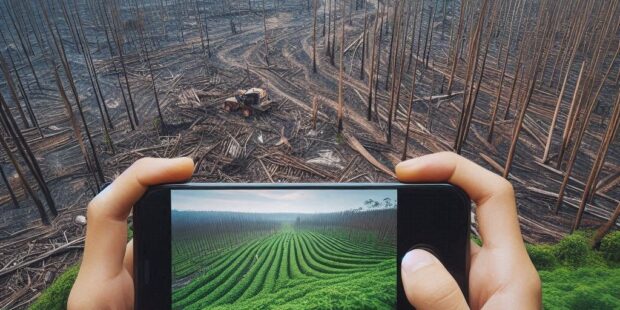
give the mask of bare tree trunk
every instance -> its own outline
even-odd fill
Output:
[[[20,154],[34,177],[36,182],[43,193],[50,210],[54,216],[57,215],[55,204],[44,178],[36,157],[33,153],[17,124],[2,94],[0,92],[0,123],[4,125],[7,133],[14,142],[17,150]]]
[[[14,84],[7,65],[6,64],[5,60],[0,53],[0,67],[3,73],[5,79],[12,99],[17,109],[23,124],[24,124],[24,128],[29,128],[30,126],[24,112],[22,108],[16,92],[15,86]]]
[[[396,37],[396,53],[391,52],[391,58],[390,63],[395,67],[397,63],[397,59],[399,52],[400,48],[401,32],[401,26],[402,14],[397,14],[395,13],[393,26],[392,31],[392,38]],[[395,102],[396,93],[397,87],[397,77],[395,76],[392,80],[391,92],[390,96],[388,120],[387,139],[387,143],[390,144],[392,143],[392,127]],[[398,4],[397,7],[401,7]],[[396,72],[396,70],[393,71]]]
[[[491,142],[494,131],[496,115],[498,111],[500,101],[502,92],[503,90],[503,84],[505,76],[505,72],[507,67],[508,57],[506,57],[504,61],[504,62],[497,92],[496,99],[493,106],[491,115],[489,131],[488,130],[487,142]]]
[[[332,44],[331,43],[330,61],[331,65],[335,67],[335,55],[336,39],[336,35],[337,29],[336,31],[337,24],[336,26],[337,12],[337,7],[336,0],[332,0],[333,5],[333,9],[332,11],[334,15],[332,19],[333,23]],[[340,17],[344,19],[344,16]],[[343,1],[345,0],[341,0],[339,1]]]
[[[454,49],[454,53],[452,57],[452,66],[450,76],[448,83],[448,88],[447,92],[450,96],[452,92],[453,81],[457,67],[459,54],[461,46],[461,38],[462,34],[463,22],[465,11],[465,1],[461,1],[460,15],[459,20],[458,29],[456,35],[456,40],[453,42],[456,44],[456,48]],[[418,47],[419,49],[419,44]]]
[[[620,202],[616,207],[615,211],[614,212],[607,222],[600,227],[595,233],[593,238],[591,244],[592,247],[596,247],[600,244],[602,240],[612,227],[614,227],[617,221],[620,216]]]
[[[364,26],[362,38],[362,51],[361,60],[360,79],[364,81],[366,51],[367,39],[367,31],[368,17],[367,6],[365,6],[364,19]]]
[[[316,33],[317,19],[317,1],[319,0],[312,0],[313,2],[313,73],[317,73],[316,51],[316,41],[317,37]]]
[[[13,16],[10,12],[8,8],[5,11],[9,16],[11,20],[13,26],[16,31],[17,34],[23,51],[32,73],[38,88],[40,89],[42,88],[39,81],[38,77],[34,69],[34,67],[31,60],[28,49],[27,49],[20,31],[17,30],[18,28],[16,24],[15,18]],[[9,29],[9,33],[11,33],[10,31]]]
[[[20,206],[16,196],[8,179],[1,165],[0,166],[0,176],[5,184],[6,184],[9,195],[15,207],[15,208],[19,208]]]
[[[80,128],[77,122],[74,118],[73,111],[65,91],[58,73],[58,69],[54,61],[50,59],[52,70],[54,74],[54,78],[61,97],[64,103],[77,140],[80,146],[87,166],[90,172],[92,172],[98,189],[99,190],[100,183],[104,182],[103,174],[96,155],[96,150],[92,141],[83,112],[79,103],[79,99],[68,63],[60,35],[57,26],[54,28],[59,36],[57,39],[52,29],[52,25],[45,10],[43,12],[50,32],[53,38],[57,53],[59,57],[75,98],[85,130],[92,150],[95,164],[95,168],[93,168],[87,150],[83,143]]]
[[[341,10],[342,14],[341,19],[341,33],[340,56],[339,83],[339,104],[337,118],[338,116],[338,133],[342,133],[343,129],[344,100],[344,60],[345,38],[345,0],[341,0]]]
[[[405,140],[403,149],[403,153],[401,157],[403,161],[407,158],[407,153],[410,130],[411,121],[413,110],[413,105],[415,98],[416,79],[417,73],[417,68],[418,62],[416,58],[414,68],[412,75],[412,82],[410,99],[407,116],[407,122],[405,134]]]
[[[326,12],[327,3],[326,1],[322,4],[323,8],[323,22],[322,37],[325,37],[326,33],[326,17],[327,19]]]
[[[544,152],[543,156],[541,160],[544,164],[548,161],[552,138],[556,123],[558,118],[562,100],[565,90],[569,74],[566,74],[565,77],[560,94],[559,94],[554,113],[550,126],[547,138]],[[583,72],[585,66],[585,62],[582,62],[578,80],[575,88],[575,92],[573,96],[573,101],[571,104],[571,110],[574,105]]]
[[[264,35],[265,55],[265,60],[267,64],[267,66],[270,66],[269,59],[269,54],[268,39],[267,32],[266,19],[265,4],[265,0],[262,0],[263,17],[264,31]]]
[[[426,56],[427,54],[427,45],[429,42],[429,37],[430,37],[432,41],[432,28],[431,30],[434,13],[434,7],[430,7],[429,17],[426,34],[424,47],[423,51],[423,55],[422,59],[424,60],[428,58]],[[428,68],[428,60],[426,60],[425,63],[425,67]],[[430,53],[430,47],[429,49],[429,55]]]
[[[44,207],[42,203],[37,196],[32,188],[29,184],[19,164],[16,159],[13,155],[3,135],[0,135],[0,144],[14,167],[22,183],[24,189],[32,198],[39,213],[39,215],[43,224],[47,225],[51,224],[49,218],[45,211]]]
[[[122,40],[118,31],[117,26],[112,26],[112,31],[118,52],[121,64],[127,89],[128,96],[132,112],[134,124],[139,127],[140,123],[135,109],[135,105],[131,91],[131,87],[128,78],[128,71],[125,63],[123,51]],[[114,21],[114,18],[111,19]]]
[[[327,5],[325,6],[329,7],[328,26],[328,30],[326,40],[327,38],[327,42],[326,46],[327,46],[326,52],[326,56],[330,56],[331,54],[331,42],[330,38],[331,38],[332,25],[331,21],[333,14],[333,12],[331,2],[333,0],[328,0]]]
[[[579,228],[581,220],[591,193],[593,192],[593,187],[604,163],[610,145],[614,139],[617,133],[620,122],[620,92],[617,97],[613,113],[610,119],[608,127],[600,146],[598,153],[586,183],[575,221],[571,230],[574,231]]]
[[[521,110],[514,128],[512,140],[509,151],[507,160],[504,168],[503,175],[504,179],[508,177],[510,173],[512,163],[516,149],[516,146],[525,114],[529,105],[535,86],[536,78],[538,73],[536,68],[534,68],[535,72],[534,76],[530,80],[528,93],[525,101]]]
[[[392,70],[395,65],[395,60],[393,56],[393,47],[395,36],[397,35],[395,30],[396,28],[397,14],[402,7],[401,2],[397,0],[395,6],[393,15],[393,19],[392,32],[389,48],[388,61],[388,67],[385,82],[385,91],[388,91],[390,83],[390,76],[394,70]],[[389,10],[388,12],[388,19],[389,17]]]
[[[369,121],[371,120],[373,96],[374,83],[375,61],[375,56],[377,52],[378,46],[380,43],[378,40],[378,24],[380,23],[379,18],[380,13],[379,12],[379,8],[380,4],[379,0],[377,0],[377,5],[375,17],[375,21],[373,35],[372,54],[370,59],[371,65],[369,76],[368,99],[367,120]]]

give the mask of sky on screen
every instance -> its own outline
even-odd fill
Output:
[[[255,213],[325,213],[349,210],[361,207],[365,209],[364,202],[369,199],[381,201],[385,198],[390,198],[392,202],[396,202],[396,190],[173,190],[171,194],[172,209],[180,211],[221,211]]]

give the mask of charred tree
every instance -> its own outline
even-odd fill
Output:
[[[13,202],[15,208],[19,208],[20,206],[16,196],[12,187],[2,167],[2,165],[0,165],[0,176],[5,184],[10,197],[12,202]]]
[[[341,14],[342,12],[341,21],[341,31],[340,54],[339,82],[339,86],[338,99],[339,103],[337,115],[338,121],[338,134],[342,133],[343,129],[344,102],[344,60],[345,38],[345,21],[346,23],[344,12],[345,14],[345,0],[341,0]]]
[[[265,4],[265,0],[262,0],[263,21],[264,29],[264,38],[265,52],[265,56],[264,58],[267,65],[268,66],[270,66],[269,59],[269,54],[268,37],[267,32],[266,17]]]
[[[317,73],[316,53],[317,29],[316,30],[317,24],[317,1],[319,0],[312,0],[313,2],[313,73]]]

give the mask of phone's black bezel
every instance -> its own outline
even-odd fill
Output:
[[[134,271],[135,309],[171,309],[171,258],[170,251],[171,238],[170,211],[170,190],[233,190],[237,189],[274,190],[293,190],[348,189],[359,190],[382,189],[397,189],[397,255],[398,259],[397,282],[397,309],[412,309],[407,301],[402,284],[400,273],[400,263],[403,256],[413,248],[423,248],[429,250],[439,258],[458,283],[467,299],[468,293],[470,211],[470,199],[460,188],[444,183],[426,184],[377,183],[269,184],[186,183],[152,186],[134,207],[133,214],[134,240]]]

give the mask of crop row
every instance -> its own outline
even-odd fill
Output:
[[[386,267],[385,263],[394,260],[396,250],[383,246],[379,246],[373,242],[357,242],[346,239],[346,234],[333,235],[309,230],[298,230],[290,229],[243,244],[236,248],[215,257],[207,255],[197,256],[192,261],[196,268],[207,271],[198,275],[186,286],[175,290],[173,294],[173,308],[192,309],[250,303],[261,299],[268,295],[280,296],[280,303],[301,298],[309,291],[313,282],[315,286],[336,285],[340,288],[342,283],[382,271],[392,272],[396,268]],[[201,263],[195,261],[200,258],[205,260]],[[182,266],[184,262],[175,262]]]

